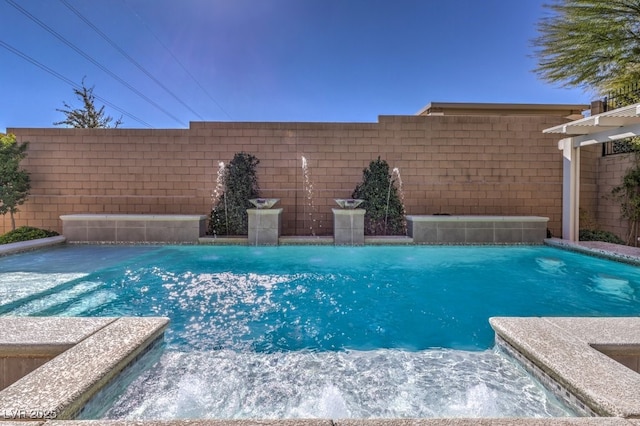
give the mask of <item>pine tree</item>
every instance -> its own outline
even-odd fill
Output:
[[[640,4],[637,0],[558,0],[546,6],[553,13],[539,22],[538,28],[540,35],[533,40],[534,55],[538,63],[535,72],[544,80],[567,87],[575,87],[593,91],[600,94],[620,88],[638,80],[640,75]]]
[[[26,200],[31,187],[29,173],[20,168],[20,161],[27,157],[28,142],[21,143],[17,143],[15,135],[0,133],[0,214],[4,215],[8,213],[10,214],[12,230],[15,230],[15,222],[14,213],[18,212],[18,205],[23,204]]]
[[[113,118],[105,115],[104,109],[104,105],[96,110],[95,101],[95,96],[93,93],[94,87],[89,88],[85,87],[83,79],[81,89],[74,89],[74,93],[78,99],[82,101],[84,107],[75,109],[65,101],[63,104],[65,109],[57,109],[55,110],[61,112],[67,116],[65,120],[53,123],[55,125],[65,125],[74,128],[118,128],[123,122],[121,117],[112,124]]]

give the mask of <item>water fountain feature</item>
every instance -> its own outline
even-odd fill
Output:
[[[404,196],[403,183],[399,168],[395,166],[392,170],[392,177],[395,173],[397,177],[398,184],[397,188],[400,196],[400,200],[403,206],[404,206]]]
[[[305,203],[303,209],[303,222],[306,228],[307,219],[307,215],[309,220],[309,232],[311,236],[316,236],[315,227],[314,229],[315,222],[314,213],[316,212],[316,208],[314,204],[313,190],[313,186],[310,175],[307,158],[305,156],[301,156],[301,163],[303,178],[303,190],[305,197]]]
[[[212,209],[215,209],[216,206],[221,197],[224,192],[224,186],[225,164],[222,160],[218,164],[218,169],[216,179],[216,185],[212,194]],[[225,200],[225,221],[228,221],[227,214],[226,197]],[[214,231],[214,239],[218,236]],[[226,228],[228,228],[228,224],[226,224]],[[215,230],[218,227],[214,227]]]
[[[278,245],[281,227],[281,218],[282,208],[271,208],[280,200],[276,198],[255,198],[248,201],[256,208],[247,209],[248,219],[248,243],[251,245]]]
[[[360,245],[364,244],[364,221],[365,209],[356,208],[365,201],[362,199],[335,199],[335,202],[341,207],[338,209],[332,209],[334,217],[334,244],[339,245]]]
[[[364,202],[364,200],[362,199],[336,199],[334,200],[341,208],[346,209],[354,209]]]
[[[269,209],[273,207],[273,206],[280,200],[276,198],[257,198],[253,199],[249,199],[249,202],[253,205],[258,209]]]
[[[389,211],[389,205],[391,196],[391,192],[393,185],[395,181],[393,178],[394,173],[397,177],[398,184],[397,188],[400,198],[400,202],[402,206],[402,210],[404,211],[404,196],[403,185],[401,176],[400,171],[398,167],[394,167],[390,175],[389,180],[389,184],[387,192],[386,202],[386,206],[384,224],[384,230],[386,234],[387,228],[388,217]]]

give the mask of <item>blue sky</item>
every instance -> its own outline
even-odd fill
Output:
[[[588,104],[595,96],[578,89],[566,90],[537,79],[530,40],[536,36],[536,24],[548,11],[542,6],[547,0],[104,0],[0,0],[0,62],[0,85],[3,101],[0,110],[0,133],[7,127],[51,127],[65,117],[55,110],[65,101],[79,108],[70,82],[95,86],[96,95],[126,112],[123,128],[185,128],[190,121],[267,121],[376,122],[378,115],[412,115],[430,102],[566,103]],[[17,52],[57,73],[61,80],[14,53]],[[116,118],[123,114],[107,105],[106,112]],[[51,33],[36,23],[34,19],[49,27]],[[98,29],[109,41],[89,26]]]

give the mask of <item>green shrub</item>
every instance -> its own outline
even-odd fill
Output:
[[[624,245],[625,243],[623,240],[614,234],[608,231],[597,230],[587,229],[583,229],[579,231],[579,241],[598,241],[607,242],[611,243]]]
[[[256,170],[259,160],[253,155],[242,152],[237,153],[225,169],[222,181],[223,192],[217,201],[210,214],[208,230],[209,235],[246,235],[248,231],[248,215],[246,210],[253,205],[247,200],[259,197],[259,189]]]
[[[37,239],[50,237],[60,235],[56,232],[27,226],[16,228],[16,229],[5,234],[0,236],[0,244],[5,244],[17,242],[27,241]]]
[[[20,168],[20,162],[27,157],[28,142],[21,143],[17,143],[15,135],[0,133],[0,215],[10,214],[11,229],[16,230],[14,214],[19,211],[18,206],[23,204],[26,200],[30,190],[31,186],[29,173],[25,170]]]
[[[628,219],[629,225],[626,244],[636,246],[640,232],[640,153],[636,152],[633,166],[628,169],[621,184],[612,189],[611,193],[620,203],[622,218]]]
[[[363,169],[363,180],[352,193],[352,198],[365,200],[360,207],[366,210],[365,217],[365,227],[364,231],[366,235],[406,235],[405,213],[403,205],[386,161],[379,158],[371,162],[368,169]]]

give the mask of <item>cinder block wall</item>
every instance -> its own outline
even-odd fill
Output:
[[[549,227],[555,236],[561,233],[562,154],[557,148],[557,136],[541,134],[544,129],[567,121],[561,117],[553,115],[524,115],[446,116],[380,116],[378,123],[255,123],[193,122],[188,130],[83,129],[7,129],[23,141],[30,141],[29,157],[22,163],[31,174],[33,187],[29,199],[16,216],[17,225],[28,225],[61,231],[60,214],[84,213],[206,214],[210,211],[219,162],[228,163],[238,151],[252,153],[259,159],[258,173],[262,196],[280,198],[283,211],[283,235],[331,235],[333,230],[331,208],[336,207],[333,199],[349,197],[362,178],[362,170],[378,156],[399,169],[407,214],[447,213],[465,215],[536,215],[550,217]],[[311,191],[306,187],[301,157],[306,157]],[[7,215],[0,223],[0,233],[11,229]]]
[[[597,165],[598,181],[598,198],[596,214],[596,220],[598,227],[604,230],[612,232],[626,241],[629,226],[627,220],[621,218],[621,212],[620,203],[612,196],[611,192],[613,188],[621,184],[624,176],[633,163],[633,154],[618,154],[604,157],[600,157]]]
[[[599,174],[598,169],[599,162],[602,157],[602,145],[597,144],[580,148],[580,166],[581,171],[580,175],[580,228],[597,226],[599,199],[599,182],[598,178]]]

